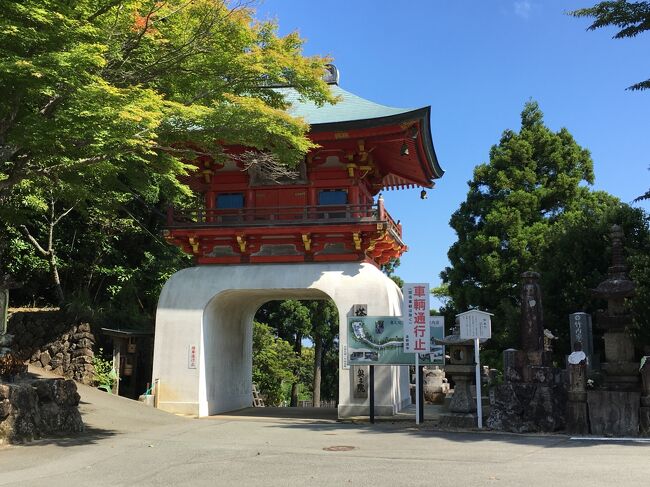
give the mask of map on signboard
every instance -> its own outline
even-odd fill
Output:
[[[347,337],[348,365],[413,365],[415,361],[415,353],[404,353],[404,327],[401,318],[388,316],[366,317],[348,317],[348,324]],[[434,344],[434,338],[444,338],[444,324],[441,317],[432,317],[440,320],[429,321],[431,339],[428,353],[419,354],[420,365],[444,365],[444,347]]]

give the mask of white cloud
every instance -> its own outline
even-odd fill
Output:
[[[514,2],[514,11],[516,15],[524,19],[528,19],[530,17],[532,9],[532,3],[528,0],[518,0]]]

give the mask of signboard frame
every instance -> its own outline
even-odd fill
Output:
[[[403,352],[403,323],[400,317],[394,316],[376,316],[354,317],[349,316],[347,325],[347,344],[344,348],[345,356],[342,363],[349,365],[382,365],[393,366],[402,365],[415,365],[415,353],[409,353]],[[418,354],[420,365],[439,365],[444,366],[444,359],[445,351],[444,346],[435,344],[434,338],[444,338],[444,317],[429,317],[428,326],[431,337],[429,341],[429,352],[422,354]],[[390,353],[388,358],[384,350],[386,343],[378,343],[387,339],[386,334],[390,335],[391,347],[395,353]],[[363,357],[355,355],[360,353],[364,353]],[[365,346],[358,346],[365,341]],[[402,351],[396,351],[399,347]]]

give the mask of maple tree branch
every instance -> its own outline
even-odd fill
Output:
[[[25,225],[20,225],[19,228],[20,231],[37,250],[44,257],[49,257],[50,252],[45,250],[31,234]]]

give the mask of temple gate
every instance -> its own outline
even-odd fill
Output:
[[[340,102],[332,106],[317,107],[300,99],[291,87],[274,87],[291,103],[290,114],[304,118],[310,125],[309,137],[320,146],[309,153],[293,178],[270,179],[259,167],[246,168],[240,156],[246,148],[228,147],[224,150],[233,156],[226,162],[217,162],[203,155],[197,162],[197,170],[187,183],[203,198],[203,206],[191,211],[169,210],[165,238],[194,256],[198,267],[182,270],[170,278],[161,294],[156,317],[153,380],[156,384],[156,403],[161,409],[201,416],[252,406],[252,323],[254,314],[265,301],[280,299],[332,299],[339,311],[340,356],[346,345],[346,320],[354,304],[367,304],[369,315],[401,316],[401,291],[378,268],[407,251],[399,221],[395,221],[385,208],[379,191],[409,187],[433,188],[433,180],[443,175],[435,155],[429,127],[429,107],[412,110],[385,107],[363,99],[338,87],[337,69],[330,65],[327,83]],[[393,414],[410,402],[407,368],[379,367],[376,376],[376,414]],[[353,378],[341,355],[339,359],[339,417],[368,413],[368,400],[352,397]]]

